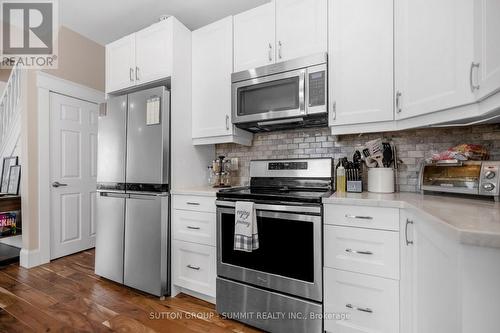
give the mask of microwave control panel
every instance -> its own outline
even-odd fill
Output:
[[[325,105],[326,95],[326,71],[322,71],[314,72],[308,74],[308,84],[309,82],[308,88],[309,100],[308,107],[312,107]]]

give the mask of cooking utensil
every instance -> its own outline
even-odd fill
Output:
[[[393,161],[393,156],[392,145],[389,143],[383,143],[383,166],[388,168],[389,167],[390,167]]]

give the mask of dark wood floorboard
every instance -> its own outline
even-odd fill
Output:
[[[13,263],[0,269],[0,333],[7,332],[111,332],[226,333],[255,333],[260,331],[237,322],[221,318],[217,314],[213,305],[184,294],[163,300],[101,278],[94,274],[94,250],[89,250],[55,260],[48,264],[27,270]],[[193,318],[193,314],[197,314],[198,318]]]

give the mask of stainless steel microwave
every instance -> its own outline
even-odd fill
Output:
[[[232,74],[232,115],[233,122],[236,126],[252,132],[258,132],[290,128],[327,126],[328,122],[327,101],[327,53],[321,53],[310,56],[265,66]]]

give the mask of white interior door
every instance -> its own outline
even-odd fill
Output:
[[[96,104],[57,94],[50,93],[50,159],[51,181],[51,259],[53,259],[87,249],[95,246],[95,218],[96,196],[97,156],[97,130],[98,108]]]

